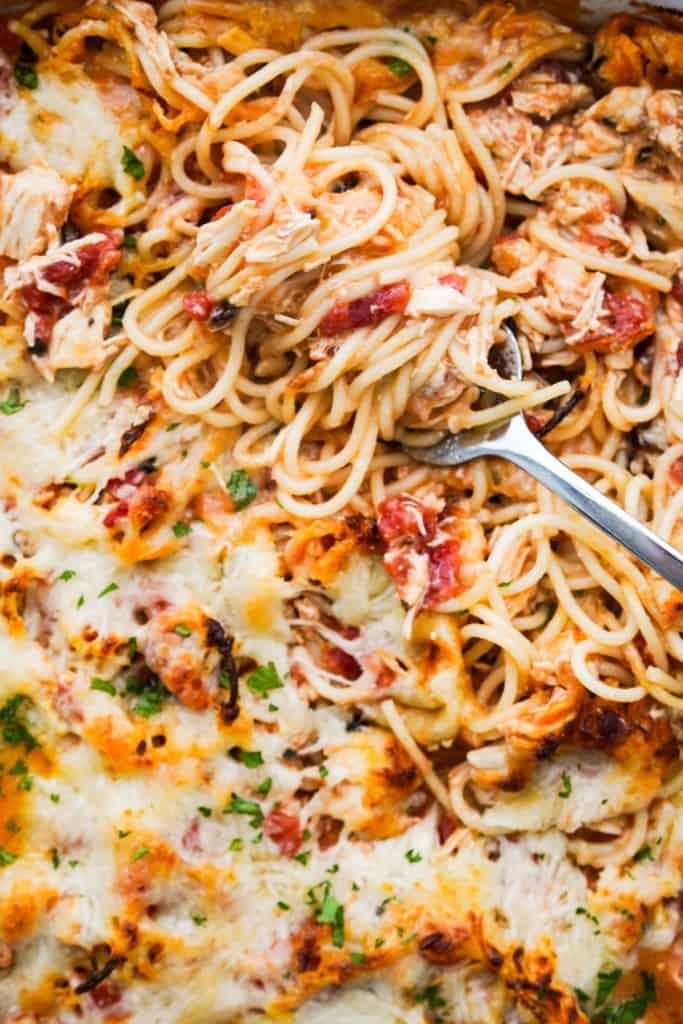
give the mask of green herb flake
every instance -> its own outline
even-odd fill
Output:
[[[320,765],[318,770],[320,777],[325,778],[329,775],[329,771],[327,767],[323,764],[324,765]]]
[[[305,866],[307,865],[310,858],[310,851],[302,851],[294,855],[295,860]]]
[[[249,475],[244,469],[236,469],[231,474],[226,485],[226,487],[233,500],[236,511],[242,510],[252,502],[258,493],[258,489]]]
[[[59,803],[60,801],[60,795],[56,793],[51,793],[50,796],[50,800],[54,803]]]
[[[122,151],[121,160],[121,164],[125,172],[136,180],[141,180],[145,174],[145,168],[143,163],[132,149],[124,145]]]
[[[253,769],[263,765],[264,761],[262,755],[259,751],[247,751],[241,750],[239,756],[239,760],[248,768]]]
[[[144,846],[140,846],[132,853],[131,857],[131,861],[135,862],[147,856],[150,852],[148,848]]]
[[[344,945],[344,909],[342,905],[336,898],[333,891],[331,882],[325,881],[322,885],[323,894],[315,920],[319,923],[332,925],[332,942],[335,947],[340,948]]]
[[[267,695],[272,690],[285,687],[273,662],[271,661],[265,666],[261,666],[251,673],[247,679],[247,685],[252,692],[258,695],[263,696]]]
[[[18,759],[15,763],[9,770],[9,774],[15,776],[20,776],[28,774],[28,768],[26,764],[22,759]]]
[[[22,776],[18,782],[17,787],[19,790],[28,792],[32,790],[33,786],[33,779],[31,775]]]
[[[191,919],[196,925],[201,926],[205,924],[208,920],[207,916],[199,912],[191,913]]]
[[[79,609],[83,606],[85,602],[85,598],[83,594],[81,594],[78,599],[76,605],[77,608]]]
[[[212,813],[212,809],[206,806],[201,805],[197,807],[197,812],[203,816],[203,817],[207,818],[211,817]]]
[[[431,1010],[437,1010],[444,1007],[446,1003],[445,999],[442,997],[439,984],[431,984],[420,990],[415,990],[414,997],[416,1003],[425,1005]]]
[[[367,959],[366,955],[361,952],[351,952],[350,955],[351,962],[355,964],[360,964],[364,963]]]
[[[497,73],[497,77],[502,77],[508,74],[512,70],[514,65],[512,61],[508,61]]]
[[[122,243],[122,248],[133,251],[137,250],[138,241],[136,236],[132,234],[128,233],[124,235]]]
[[[181,637],[186,638],[190,636],[192,631],[183,623],[178,623],[174,628],[174,632]]]
[[[131,830],[118,830],[117,833],[119,839],[124,839],[131,835]]]
[[[268,795],[272,787],[272,777],[267,777],[258,785],[257,789],[259,793],[264,797]]]
[[[98,677],[94,677],[91,681],[89,689],[103,692],[113,697],[117,695],[117,691],[112,682]]]
[[[18,387],[13,387],[10,391],[8,397],[4,400],[0,402],[0,413],[7,415],[12,415],[24,408],[27,403],[20,401],[20,393]]]
[[[647,860],[654,861],[654,855],[651,847],[649,844],[645,844],[637,851],[633,858],[635,862],[641,862]]]
[[[130,636],[127,641],[129,661],[133,661],[137,654],[137,638],[134,636]]]
[[[115,582],[111,582],[101,591],[97,595],[98,598],[101,598],[119,589],[119,585]]]
[[[388,61],[387,66],[390,71],[396,76],[401,78],[405,77],[413,71],[412,65],[408,62],[401,58],[397,57]]]
[[[176,421],[171,423],[165,428],[166,432],[171,432],[181,426],[181,421]]]
[[[2,738],[8,744],[13,746],[23,745],[27,753],[40,746],[31,733],[23,720],[20,713],[23,705],[31,703],[30,698],[23,694],[15,694],[6,701],[0,709],[0,721]]]
[[[56,578],[60,581],[64,581],[67,582],[76,576],[76,572],[74,570],[70,570],[66,569]]]
[[[563,799],[568,799],[572,792],[572,783],[570,775],[564,771],[562,774],[562,788],[558,792],[558,796]]]
[[[118,376],[118,386],[124,388],[128,388],[133,386],[139,382],[139,375],[137,369],[133,366],[129,366]]]
[[[0,866],[9,866],[17,860],[17,856],[11,853],[4,848],[0,846]]]
[[[180,521],[178,521],[173,525],[172,529],[174,534],[177,538],[181,538],[187,536],[191,531],[191,527],[190,525]]]
[[[61,863],[61,859],[57,848],[52,848],[50,851],[51,857],[51,861],[54,869],[58,869]]]
[[[291,909],[289,904],[283,901],[278,901],[276,905],[280,910],[287,911]]]
[[[39,81],[35,68],[28,64],[22,63],[17,63],[14,69],[14,73],[17,84],[27,89],[34,90],[38,87]]]
[[[163,703],[168,693],[156,677],[147,680],[143,680],[131,675],[126,682],[126,693],[134,695],[138,698],[133,706],[133,712],[143,718],[149,718],[161,711]]]
[[[602,1018],[605,1024],[635,1024],[644,1014],[649,1004],[656,1000],[656,993],[654,977],[646,973],[641,973],[642,991],[637,995],[616,1006],[606,1006],[602,1012]]]
[[[263,818],[263,813],[260,805],[256,802],[245,799],[235,793],[232,793],[230,802],[225,808],[224,813],[230,813],[251,815],[254,821],[258,821],[259,825]]]
[[[600,1007],[606,1002],[622,975],[622,971],[616,967],[613,971],[602,971],[598,973],[597,978],[598,984],[595,999],[596,1008]]]
[[[228,848],[230,852],[235,852],[243,850],[243,840],[238,837],[234,837],[231,841]]]
[[[410,863],[417,863],[421,862],[422,858],[421,854],[417,851],[411,848],[405,854],[405,859]]]

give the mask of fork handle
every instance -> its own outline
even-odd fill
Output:
[[[568,468],[545,447],[528,429],[522,418],[518,417],[515,425],[518,429],[507,430],[504,442],[498,441],[491,453],[505,458],[526,471],[547,488],[589,519],[671,583],[677,589],[683,591],[683,555],[640,522],[628,514],[580,476]]]

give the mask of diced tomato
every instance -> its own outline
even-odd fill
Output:
[[[211,219],[212,222],[221,219],[225,215],[230,212],[233,206],[231,202],[219,208],[212,216]]]
[[[353,656],[336,645],[330,644],[326,644],[322,652],[321,661],[323,667],[329,671],[341,676],[349,680],[356,680],[362,673],[362,668]]]
[[[111,478],[105,486],[104,493],[117,501],[104,518],[103,525],[107,528],[112,528],[121,519],[127,517],[130,510],[130,501],[137,490],[147,478],[148,474],[141,467],[136,467],[127,471],[123,478]]]
[[[435,605],[443,602],[454,596],[460,590],[459,577],[460,560],[459,555],[459,543],[455,540],[449,540],[435,546],[430,546],[427,551],[429,562],[429,586],[425,600],[427,606]]]
[[[390,315],[403,312],[408,304],[411,294],[410,285],[405,281],[395,283],[378,288],[368,294],[350,302],[336,302],[325,315],[320,324],[320,331],[325,336],[334,336],[348,330],[377,324]]]
[[[466,277],[459,273],[453,272],[439,278],[439,284],[445,285],[453,288],[462,293],[465,289],[466,285]]]
[[[212,309],[212,304],[206,291],[202,290],[197,290],[186,293],[182,301],[184,309],[193,319],[204,322],[208,320]]]
[[[679,368],[683,368],[683,342],[680,342],[677,347],[676,358],[677,364]]]
[[[278,847],[283,856],[293,857],[300,849],[303,839],[303,832],[298,818],[274,807],[266,816],[263,823],[263,831]]]
[[[527,425],[533,433],[538,433],[541,429],[543,425],[541,420],[531,412],[525,412],[524,415]]]
[[[409,495],[400,495],[384,500],[379,507],[378,526],[380,534],[384,542],[388,544],[399,540],[422,537],[426,539],[432,536],[436,527],[438,515],[438,510],[425,505]]]
[[[626,292],[613,293],[607,291],[604,302],[607,315],[604,321],[604,329],[592,332],[584,337],[577,347],[581,349],[607,353],[622,351],[633,347],[640,341],[652,334],[654,330],[653,304],[634,294]]]
[[[127,516],[129,511],[129,503],[125,501],[120,501],[108,512],[103,521],[103,525],[107,528],[113,527],[118,521],[118,520]]]

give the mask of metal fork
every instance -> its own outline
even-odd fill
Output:
[[[683,591],[683,555],[574,472],[548,451],[530,430],[522,413],[517,413],[508,419],[483,428],[473,428],[449,435],[436,444],[425,448],[405,446],[404,450],[417,461],[439,466],[457,466],[483,456],[495,456],[506,459],[524,470],[666,579],[677,589]],[[508,379],[522,379],[522,361],[515,333],[509,325],[504,324],[506,340],[497,347],[499,373]]]

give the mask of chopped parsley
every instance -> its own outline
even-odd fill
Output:
[[[598,984],[595,999],[596,1008],[600,1007],[606,1002],[614,988],[622,976],[622,971],[616,967],[613,971],[602,971],[598,973],[597,978]]]
[[[212,815],[212,809],[206,806],[201,805],[197,807],[197,810],[203,817],[208,818]]]
[[[90,689],[100,691],[112,696],[116,696],[117,692],[116,688],[110,681],[98,677],[94,677],[91,682]]]
[[[76,605],[79,609],[83,606],[85,602],[85,598],[83,594],[81,594],[78,599],[77,601],[77,605]]]
[[[351,952],[350,957],[351,961],[356,964],[360,964],[365,962],[367,958],[365,954],[361,952]]]
[[[54,803],[59,803],[60,801],[60,795],[56,793],[51,793],[50,796],[50,800]]]
[[[572,783],[570,775],[564,771],[562,774],[562,788],[558,792],[558,796],[563,799],[567,799],[572,793]]]
[[[23,775],[19,780],[17,785],[18,789],[26,792],[30,791],[33,787],[33,780],[32,776],[28,775]]]
[[[13,776],[20,776],[28,774],[28,768],[26,764],[22,759],[18,759],[13,766],[9,769],[9,774]]]
[[[344,945],[344,906],[335,898],[331,882],[327,880],[310,889],[306,895],[306,902],[317,908],[315,920],[319,923],[332,925],[332,942],[335,947],[340,948]]]
[[[137,238],[135,235],[127,233],[124,236],[122,243],[122,248],[133,251],[137,249]]]
[[[164,701],[168,693],[156,676],[145,679],[141,679],[135,676],[130,676],[126,683],[126,693],[134,695],[138,698],[133,706],[133,712],[143,718],[148,718],[160,712]]]
[[[137,638],[134,636],[130,636],[127,641],[128,649],[128,656],[131,663],[135,658],[137,654]]]
[[[133,386],[139,381],[139,375],[137,369],[133,366],[129,366],[120,374],[117,382],[119,387],[128,388]]]
[[[238,760],[246,766],[251,769],[261,766],[264,762],[261,752],[257,751],[252,751],[240,750],[238,756]]]
[[[208,920],[207,916],[199,912],[191,913],[191,918],[194,923],[199,926],[204,925]]]
[[[329,771],[327,767],[323,764],[319,766],[318,770],[320,777],[324,778],[328,776],[329,775]]]
[[[148,848],[144,846],[140,846],[132,853],[131,857],[131,861],[135,862],[147,856],[150,852]]]
[[[294,859],[298,862],[305,866],[307,865],[310,858],[310,851],[302,851],[294,855]]]
[[[181,637],[186,638],[190,636],[192,632],[186,625],[182,623],[178,623],[174,628],[174,632]]]
[[[131,833],[131,830],[118,830],[118,838],[121,839],[127,838]]]
[[[244,469],[237,469],[232,472],[226,485],[227,489],[233,500],[236,510],[239,511],[248,506],[254,499],[258,492],[257,488],[250,476]]]
[[[260,805],[256,802],[245,799],[235,793],[232,793],[230,802],[224,810],[224,813],[231,813],[251,815],[253,820],[249,823],[254,827],[258,827],[263,819],[263,813]]]
[[[13,387],[10,391],[8,397],[4,400],[0,402],[0,412],[5,415],[12,415],[24,408],[27,403],[20,401],[20,393],[18,387]]]
[[[654,857],[652,849],[649,844],[645,844],[637,851],[633,858],[635,862],[640,862],[646,860],[654,861]]]
[[[11,853],[2,847],[0,845],[0,866],[7,866],[12,864],[17,860],[17,856]]]
[[[4,741],[10,745],[23,745],[28,753],[39,746],[38,742],[32,735],[20,714],[20,710],[25,703],[30,704],[30,698],[23,694],[16,694],[5,702],[0,710],[1,735]]]
[[[414,995],[415,1002],[419,1004],[424,1004],[431,1010],[438,1010],[446,1005],[446,1000],[442,997],[439,984],[431,984],[420,990],[415,990]]]
[[[411,64],[401,58],[397,57],[389,60],[387,66],[392,73],[398,77],[402,78],[411,73],[413,69]]]
[[[118,583],[112,582],[96,595],[99,599],[119,589]]]
[[[73,570],[69,570],[67,569],[62,572],[57,579],[60,581],[68,581],[72,579],[72,578],[76,576],[76,572]]]
[[[122,150],[121,163],[124,171],[136,180],[141,180],[145,174],[145,168],[143,163],[132,149],[125,145]]]
[[[259,784],[257,788],[259,793],[263,796],[267,796],[270,791],[272,787],[272,777],[268,777]]]
[[[243,841],[240,837],[236,837],[231,840],[228,849],[233,852],[243,850]]]
[[[289,904],[283,901],[278,901],[277,903],[277,907],[283,911],[287,911],[291,909]]]
[[[595,929],[594,934],[596,935],[600,934],[600,922],[597,916],[591,913],[584,907],[577,907],[575,912],[577,916],[585,916],[590,923],[594,925]]]
[[[17,63],[14,69],[15,81],[22,87],[34,90],[38,87],[39,82],[37,73],[35,68],[25,63]]]
[[[179,538],[186,536],[191,532],[191,526],[183,522],[179,521],[173,525],[172,529],[175,536]]]
[[[644,1014],[649,1004],[656,1000],[656,994],[654,977],[646,973],[641,973],[642,991],[624,1002],[615,1006],[606,1006],[602,1012],[602,1018],[605,1024],[635,1024]]]
[[[508,61],[497,73],[498,76],[501,77],[508,74],[513,68],[513,61]]]
[[[273,662],[271,661],[265,666],[261,666],[251,673],[247,679],[247,685],[252,692],[261,696],[265,696],[272,690],[285,687]]]
[[[422,859],[421,854],[417,851],[411,848],[405,854],[406,860],[410,863],[419,863]]]
[[[58,869],[61,863],[61,859],[57,848],[52,848],[50,852],[53,868]]]

